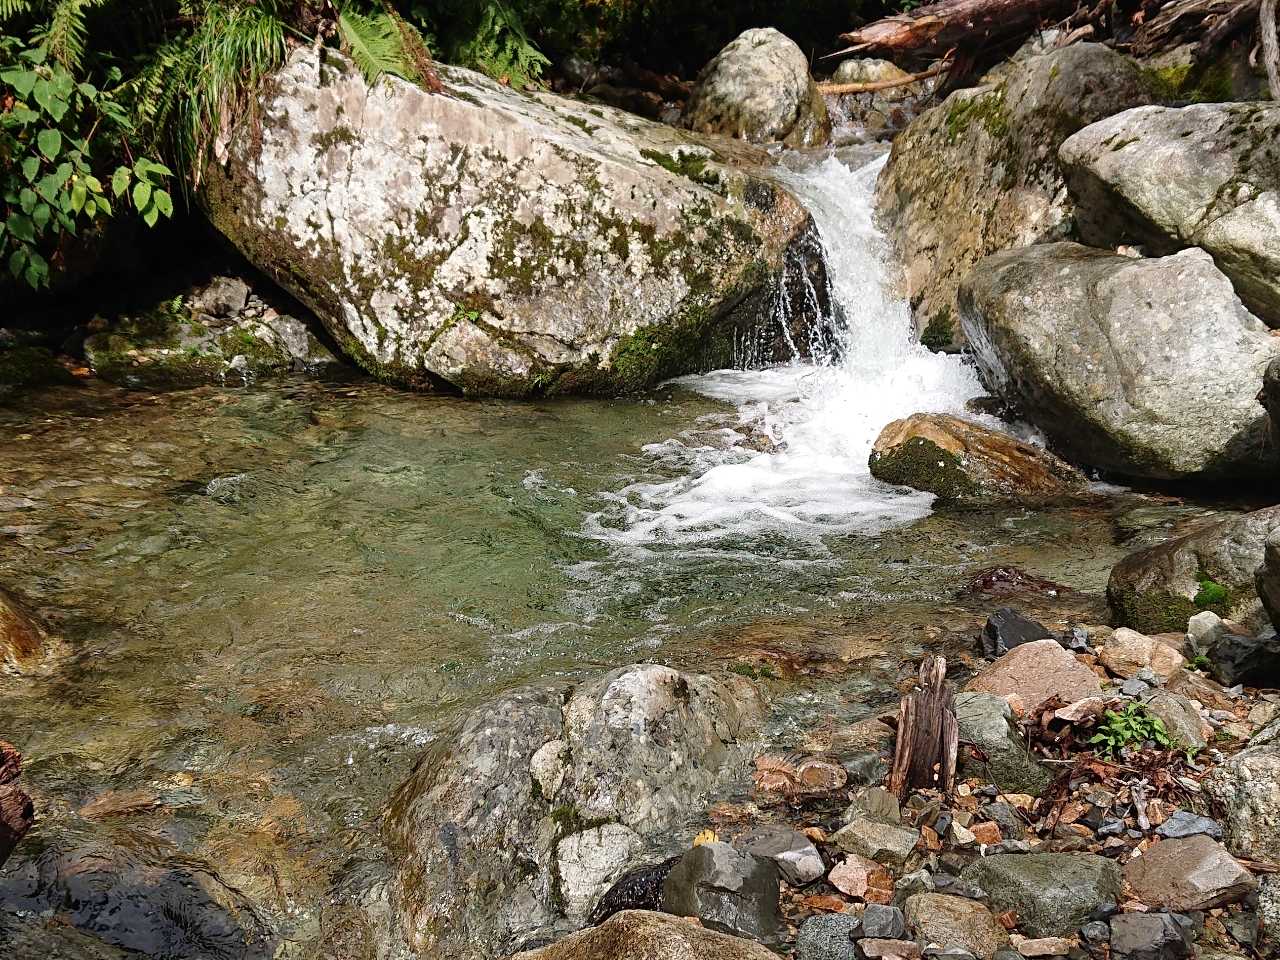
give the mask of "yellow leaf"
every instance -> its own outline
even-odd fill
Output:
[[[696,836],[694,842],[694,846],[702,845],[707,843],[716,842],[720,839],[717,833],[711,829],[705,829]]]

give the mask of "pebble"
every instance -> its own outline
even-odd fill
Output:
[[[867,938],[858,942],[862,953],[873,960],[880,960],[880,958],[896,957],[902,960],[918,960],[921,956],[921,947],[913,941],[896,939]]]
[[[1216,840],[1222,840],[1222,827],[1212,819],[1184,810],[1178,810],[1173,813],[1166,822],[1157,828],[1156,833],[1166,839],[1182,839],[1198,834],[1206,834]]]
[[[1093,943],[1098,943],[1108,940],[1110,935],[1110,927],[1105,921],[1091,921],[1083,926],[1080,931],[1081,936],[1086,940]]]

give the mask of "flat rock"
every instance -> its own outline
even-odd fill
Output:
[[[1140,900],[1150,906],[1165,906],[1177,912],[1208,909],[1234,903],[1258,887],[1251,873],[1238,863],[1223,846],[1208,836],[1201,834],[1184,839],[1164,840],[1153,845],[1144,854],[1132,858],[1123,868],[1123,876]]]
[[[1007,946],[1010,942],[1008,934],[984,905],[968,899],[932,893],[914,895],[906,901],[905,912],[907,922],[914,931],[917,938],[949,948],[957,945],[983,960],[990,960],[995,951]]]
[[[1038,501],[1079,491],[1086,482],[1082,474],[1050,453],[985,426],[945,414],[919,414],[887,424],[876,440],[869,461],[870,473],[879,480],[936,494],[942,500],[1009,499]]]
[[[844,860],[832,867],[828,875],[828,882],[837,889],[849,896],[865,899],[878,874],[882,877],[881,885],[888,882],[888,874],[884,867],[875,861],[856,854],[848,854]]]
[[[514,955],[510,960],[635,960],[642,957],[646,960],[779,960],[776,954],[756,943],[701,927],[682,918],[649,911],[622,911],[600,926],[581,930],[552,945]]]
[[[1101,697],[1101,688],[1098,678],[1092,671],[1059,645],[1056,640],[1047,639],[1017,646],[968,683],[966,691],[988,693],[1003,697],[1016,694],[1029,709],[1055,696],[1069,704],[1090,697]]]
[[[975,743],[987,758],[985,769],[976,761],[964,759],[965,776],[982,776],[1009,792],[1038,795],[1052,779],[1051,774],[1032,759],[1025,743],[1013,726],[1012,710],[1007,700],[993,693],[961,692],[954,697],[954,706],[961,738]]]
[[[863,954],[872,960],[886,960],[886,958],[899,958],[899,960],[917,960],[921,955],[921,948],[915,941],[892,939],[865,938],[859,941],[859,946]]]
[[[785,934],[779,909],[778,869],[773,860],[740,852],[727,843],[716,841],[696,846],[685,854],[666,878],[663,890],[663,911],[682,917],[696,917],[709,929],[774,945],[781,942]]]
[[[1167,682],[1174,672],[1185,665],[1186,661],[1176,649],[1165,643],[1128,628],[1116,629],[1098,652],[1099,661],[1113,673],[1124,678],[1133,678],[1149,667],[1162,682]]]
[[[1110,948],[1112,956],[1127,958],[1131,960],[1179,960],[1193,955],[1194,947],[1189,931],[1182,927],[1169,913],[1129,913],[1111,918]]]
[[[831,842],[846,852],[853,853],[899,870],[921,838],[917,830],[881,823],[860,817],[856,817],[830,837]]]
[[[1184,839],[1198,835],[1206,835],[1215,840],[1222,839],[1222,828],[1216,821],[1186,810],[1178,810],[1173,813],[1155,830],[1158,835],[1166,839]]]
[[[1229,849],[1237,856],[1267,862],[1280,861],[1280,744],[1271,743],[1266,745],[1248,747],[1215,767],[1201,781],[1202,787],[1220,803],[1224,812],[1223,827]]]
[[[1072,944],[1065,937],[1049,937],[1051,938],[1032,939],[1024,940],[1018,943],[1017,950],[1022,957],[1041,957],[1066,956]]]
[[[1012,908],[1019,916],[1026,933],[1033,938],[1073,935],[1105,902],[1118,902],[1122,887],[1120,869],[1113,860],[1087,853],[1053,853],[1020,855],[1007,854],[986,857],[972,863],[961,872],[961,880],[986,890],[992,910],[999,912]]]
[[[994,253],[974,266],[959,285],[960,318],[984,385],[1044,432],[1052,448],[1072,460],[1122,475],[1164,479],[1267,478],[1280,474],[1280,458],[1267,411],[1255,401],[1268,363],[1280,353],[1280,343],[1242,306],[1229,281],[1204,252],[1195,247],[1161,259],[1135,259],[1070,243],[1048,243]]]
[[[861,920],[857,916],[846,914],[817,914],[809,917],[802,923],[797,937],[796,960],[858,960],[854,939],[861,936]]]
[[[803,886],[823,876],[826,870],[822,857],[812,842],[802,834],[789,827],[778,823],[760,827],[736,839],[733,845],[743,852],[773,860],[786,880],[796,886]]]

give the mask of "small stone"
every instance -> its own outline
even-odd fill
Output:
[[[1025,855],[986,856],[963,869],[960,879],[988,891],[990,905],[994,911],[1014,910],[1022,920],[1023,928],[1031,937],[1066,936],[1075,933],[1105,901],[1113,900],[1122,892],[1119,867],[1110,859],[1086,853],[1034,853]]]
[[[797,831],[783,825],[766,825],[736,840],[734,846],[745,853],[772,859],[788,882],[796,886],[803,886],[823,876],[826,871],[825,865],[818,851],[812,842]]]
[[[989,821],[973,824],[970,832],[977,842],[985,846],[993,845],[1001,842],[1003,838],[999,824]]]
[[[1162,689],[1144,692],[1140,698],[1149,714],[1160,719],[1169,735],[1173,738],[1180,749],[1197,752],[1207,745],[1199,713],[1187,697]]]
[[[976,841],[976,837],[974,833],[961,825],[958,821],[953,821],[950,831],[950,837],[953,843],[961,847],[972,846]]]
[[[244,311],[249,294],[249,287],[239,279],[228,277],[215,277],[199,295],[200,300],[208,311],[216,317],[232,317]]]
[[[880,960],[880,958],[899,958],[899,960],[918,960],[921,956],[921,947],[913,941],[893,939],[867,938],[859,941],[859,946],[863,954],[872,960]]]
[[[797,960],[858,960],[854,940],[861,936],[861,919],[855,916],[844,914],[820,914],[808,917],[802,924],[797,937]]]
[[[851,897],[864,898],[869,887],[871,875],[884,870],[877,862],[855,854],[848,854],[843,862],[834,866],[828,876],[828,881],[837,889]]]
[[[986,805],[983,812],[989,819],[997,824],[1002,836],[1021,841],[1026,836],[1025,827],[1010,804],[1006,802],[997,802]]]
[[[1080,930],[1080,934],[1083,939],[1092,943],[1100,943],[1109,939],[1110,933],[1110,926],[1104,921],[1091,921],[1082,926]]]
[[[1165,906],[1175,911],[1211,909],[1236,902],[1258,887],[1254,877],[1218,843],[1203,833],[1184,839],[1165,840],[1151,846],[1145,853],[1130,860],[1123,870],[1125,880],[1144,903],[1155,906]]]
[[[893,794],[881,787],[871,787],[859,794],[846,812],[846,822],[856,816],[860,816],[883,823],[897,825],[902,823],[902,817],[899,801]]]
[[[842,850],[863,856],[896,869],[900,869],[920,839],[919,831],[880,823],[861,818],[855,818],[831,837],[831,842]]]
[[[699,845],[685,853],[664,882],[663,905],[665,911],[680,916],[697,916],[709,929],[757,940],[768,945],[780,944],[783,934],[778,898],[778,869],[772,860],[745,854],[720,840]]]
[[[906,934],[906,925],[903,911],[896,907],[872,904],[865,908],[862,918],[862,928],[865,937],[876,939],[891,940],[901,939]]]
[[[1113,917],[1110,923],[1110,947],[1112,956],[1128,958],[1132,960],[1179,960],[1193,955],[1193,945],[1189,935],[1168,913],[1130,913]]]
[[[1216,840],[1222,840],[1222,828],[1215,820],[1185,810],[1177,810],[1155,831],[1164,839],[1184,839],[1199,834],[1205,834]]]
[[[1220,616],[1212,611],[1204,611],[1193,616],[1189,620],[1187,630],[1187,636],[1194,646],[1196,653],[1203,654],[1216,645],[1229,631]]]
[[[1069,941],[1062,937],[1050,937],[1052,938],[1031,939],[1023,940],[1017,944],[1017,950],[1022,957],[1039,957],[1062,956],[1066,955],[1071,945]]]
[[[1162,682],[1167,682],[1174,672],[1185,665],[1185,660],[1178,651],[1162,642],[1127,628],[1121,628],[1116,630],[1099,651],[1099,659],[1112,673],[1125,678],[1135,677],[1145,668],[1150,668]]]
[[[1142,680],[1137,678],[1133,678],[1124,681],[1121,687],[1121,693],[1127,697],[1136,697],[1140,694],[1150,689],[1149,684]]]
[[[1011,607],[1002,607],[992,614],[984,628],[981,638],[982,652],[985,657],[993,660],[1007,653],[1012,649],[1023,644],[1053,638],[1052,634],[1042,625],[1027,618]]]
[[[856,786],[878,784],[889,771],[889,765],[874,751],[864,750],[856,752],[844,760],[844,765],[849,783]]]

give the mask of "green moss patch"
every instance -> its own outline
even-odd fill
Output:
[[[887,453],[873,452],[869,461],[870,471],[874,477],[885,482],[936,494],[941,500],[954,500],[977,495],[982,491],[964,469],[958,457],[942,449],[930,440],[914,436]]]

